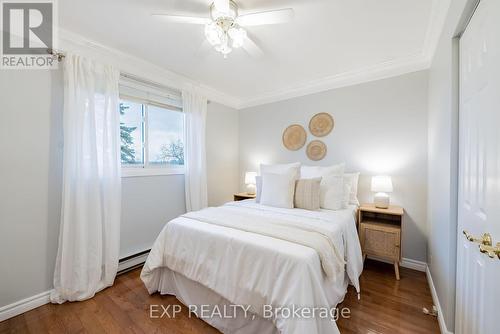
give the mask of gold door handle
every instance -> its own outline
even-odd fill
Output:
[[[482,245],[484,244],[479,245],[480,252],[483,253],[487,254],[490,258],[494,258],[497,256],[500,260],[500,242],[498,242],[495,247],[488,245]]]
[[[463,233],[467,240],[471,241],[469,242],[474,242],[478,243],[482,245],[488,246],[492,246],[492,238],[490,234],[486,233],[485,232],[481,238],[477,238],[471,235],[471,234],[464,230]]]

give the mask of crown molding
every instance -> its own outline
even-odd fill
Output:
[[[349,71],[318,79],[309,82],[279,90],[272,91],[243,101],[238,107],[238,109],[243,109],[293,98],[354,85],[388,78],[418,71],[430,68],[438,43],[444,27],[451,0],[433,0],[431,6],[431,11],[429,16],[429,20],[421,52],[404,58],[395,59],[358,70]]]
[[[418,71],[430,68],[430,63],[427,57],[422,54],[417,54],[405,58],[401,58],[377,64],[372,66],[357,70],[345,72],[311,81],[307,83],[264,94],[251,99],[245,100],[240,104],[238,109],[242,109],[303,96],[330,90],[359,84],[384,79]]]
[[[184,89],[195,89],[212,101],[234,108],[236,108],[241,104],[240,100],[229,95],[197,81],[149,62],[137,57],[107,46],[65,29],[60,28],[58,32],[59,38],[57,48],[63,50],[63,52],[74,52],[112,65],[123,72],[147,79],[174,89],[180,91]]]

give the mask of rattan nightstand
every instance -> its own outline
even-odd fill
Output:
[[[374,204],[362,204],[359,209],[359,215],[358,219],[359,225],[359,233],[363,256],[363,260],[368,256],[372,256],[376,259],[388,260],[394,264],[396,279],[400,280],[399,269],[399,263],[401,259],[401,233],[403,224],[404,208],[390,205],[388,209],[384,209],[376,208]]]

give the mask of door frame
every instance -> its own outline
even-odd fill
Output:
[[[457,308],[456,301],[457,291],[456,293],[457,279],[458,248],[460,245],[458,242],[459,238],[463,238],[462,232],[458,228],[458,205],[459,183],[459,160],[460,120],[461,111],[460,108],[460,39],[468,26],[473,16],[481,1],[482,0],[466,0],[467,2],[456,29],[456,34],[452,41],[452,108],[454,116],[452,118],[453,122],[452,141],[452,159],[453,163],[451,173],[452,177],[451,188],[451,193],[453,197],[451,202],[453,207],[451,211],[451,218],[455,223],[455,237],[452,242],[455,252],[455,259],[453,268],[455,275],[455,281],[453,285],[453,292],[449,297],[453,299],[454,309],[454,332],[457,327]]]

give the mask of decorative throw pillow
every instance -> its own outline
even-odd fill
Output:
[[[262,174],[262,188],[260,200],[261,204],[275,207],[288,208],[293,208],[293,204],[296,178],[294,173],[290,173],[286,174]]]
[[[315,178],[311,179],[301,179],[297,180],[295,184],[294,207],[309,210],[319,210],[320,206],[320,188],[321,178]]]
[[[320,189],[320,207],[324,209],[335,210],[339,210],[343,208],[344,200],[344,194],[343,173],[341,174],[331,174],[323,177],[321,182]]]
[[[337,210],[342,209],[343,205],[343,195],[344,191],[343,182],[343,178],[345,166],[345,163],[334,165],[328,167],[314,166],[301,166],[301,178],[306,178],[304,179],[322,177],[320,188],[320,207],[324,209]]]
[[[344,176],[344,183],[349,184],[350,186],[350,191],[349,204],[358,205],[359,205],[359,201],[357,197],[358,189],[358,183],[360,172],[355,172],[357,173],[345,173]]]

